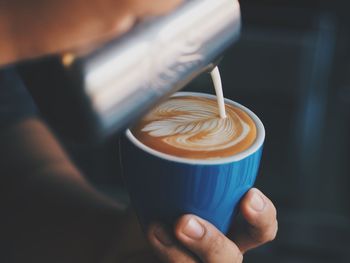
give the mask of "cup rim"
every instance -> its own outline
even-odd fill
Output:
[[[255,140],[252,145],[245,150],[231,156],[222,158],[206,159],[193,159],[174,156],[155,150],[145,145],[136,138],[128,128],[125,133],[126,137],[137,147],[142,150],[152,155],[165,160],[180,163],[196,165],[198,164],[203,165],[209,165],[230,163],[239,161],[253,154],[260,149],[264,142],[265,138],[265,129],[263,124],[259,118],[250,110],[244,106],[234,101],[225,98],[225,102],[233,106],[237,107],[241,109],[249,115],[253,120],[256,126],[257,130],[257,136]],[[196,92],[182,92],[184,91],[173,94],[171,97],[186,96],[198,96],[202,97],[216,100],[216,96],[211,94],[202,93]]]

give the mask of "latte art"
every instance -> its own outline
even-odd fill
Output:
[[[248,114],[237,108],[230,105],[226,105],[226,118],[220,118],[216,100],[201,97],[183,96],[176,97],[172,97],[160,105],[147,115],[141,121],[132,131],[136,138],[146,145],[161,152],[181,157],[190,158],[211,158],[220,158],[233,155],[249,147],[254,141],[256,134],[256,128],[254,123]]]
[[[185,99],[174,99],[164,103],[156,109],[145,119],[150,121],[142,130],[142,132],[148,132],[149,135],[155,137],[162,137],[162,141],[172,146],[177,148],[195,151],[212,150],[218,150],[227,148],[237,144],[247,136],[250,128],[234,111],[229,112],[228,116],[224,119],[218,117],[217,105],[208,105],[208,102],[200,100],[195,100],[189,98]],[[162,119],[163,116],[168,118]]]

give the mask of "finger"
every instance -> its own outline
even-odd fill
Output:
[[[96,48],[128,31],[134,26],[136,22],[144,17],[164,14],[172,10],[184,1],[182,0],[173,0],[169,1],[159,0],[154,0],[151,5],[149,1],[139,0],[135,0],[131,2],[126,2],[123,4],[119,3],[119,6],[116,7],[117,12],[113,11],[113,14],[105,14],[108,16],[113,16],[115,19],[110,19],[111,23],[106,23],[98,35],[91,34],[80,41],[76,41],[76,43],[67,50],[63,50],[62,53],[71,53],[65,57],[69,62],[64,64],[71,64],[72,60],[71,54],[74,54],[74,58],[88,54],[95,50]]]
[[[133,13],[124,11],[119,13],[118,19],[116,19],[111,23],[107,23],[107,24],[99,34],[92,34],[85,38],[83,38],[79,41],[77,41],[68,49],[63,50],[61,53],[65,54],[67,53],[74,54],[75,58],[86,55],[105,44],[105,43],[122,35],[131,29],[135,25],[137,17]]]
[[[168,263],[195,263],[199,262],[195,257],[179,244],[173,236],[171,231],[163,226],[156,224],[158,225],[153,225],[149,227],[148,234],[148,238],[154,250],[157,255],[163,262]]]
[[[137,16],[140,17],[159,15],[165,14],[172,10],[178,6],[184,1],[182,0],[154,0],[150,2],[151,1],[138,0],[134,0],[133,3],[134,10]]]
[[[273,240],[276,237],[278,226],[276,215],[276,209],[273,204],[262,192],[257,189],[253,188],[245,195],[240,205],[240,212],[244,219],[244,221],[234,226],[232,230],[233,241],[234,241],[242,252],[243,253],[248,250]]]
[[[136,22],[144,17],[150,16],[154,16],[163,14],[167,13],[172,10],[184,1],[182,0],[170,0],[166,1],[162,0],[153,0],[150,4],[149,1],[139,0],[134,0],[118,7],[118,15],[114,13],[115,18],[112,23],[107,25],[105,29],[103,34],[99,34],[97,39],[95,41],[91,41],[93,44],[85,48],[89,51],[107,41],[123,34],[128,31],[134,26]]]
[[[242,262],[243,258],[242,254],[236,245],[210,223],[194,215],[185,215],[180,218],[175,227],[175,234],[178,240],[186,247],[199,257],[204,263],[227,263],[225,262],[235,263]]]

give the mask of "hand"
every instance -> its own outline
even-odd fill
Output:
[[[194,215],[185,215],[180,218],[175,227],[174,234],[176,240],[168,230],[160,225],[154,225],[150,227],[148,235],[150,242],[156,253],[163,262],[178,262],[189,263],[196,262],[213,263],[237,263],[243,261],[243,254],[248,250],[273,240],[276,236],[277,230],[276,210],[272,202],[257,189],[251,189],[243,198],[240,205],[240,213],[244,219],[244,223],[238,223],[232,227],[232,233],[228,235],[232,240],[224,235],[208,222]]]
[[[148,16],[153,16],[163,14],[170,11],[182,2],[182,0],[154,0],[150,1],[138,0],[97,0],[93,1],[73,0],[34,0],[30,1],[20,0],[4,0],[0,2],[0,33],[1,37],[0,46],[0,66],[8,63],[12,63],[24,59],[32,58],[53,53],[90,48],[118,36],[131,28],[136,21]]]

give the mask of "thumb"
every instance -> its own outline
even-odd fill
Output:
[[[236,245],[209,222],[193,215],[183,215],[178,221],[175,227],[175,234],[178,240],[186,247],[200,258],[204,263],[210,263],[223,262],[221,263],[231,262],[235,263],[242,262],[243,256],[239,249]]]

